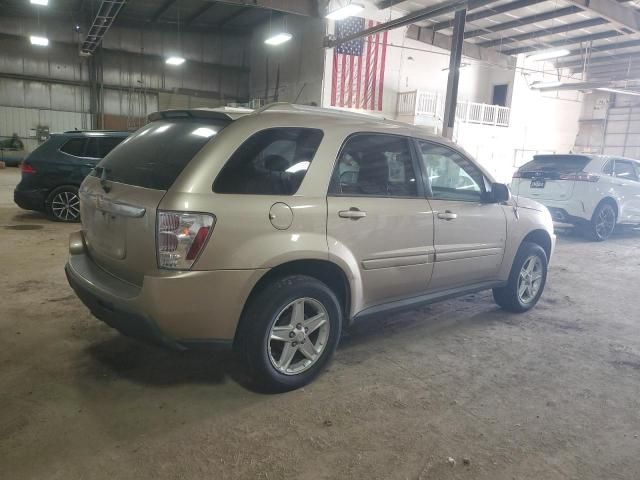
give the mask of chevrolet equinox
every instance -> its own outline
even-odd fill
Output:
[[[150,122],[105,156],[80,187],[82,230],[71,235],[66,273],[71,287],[96,317],[126,335],[180,349],[219,344],[232,346],[239,351],[253,377],[271,390],[291,390],[310,382],[326,365],[334,353],[343,328],[358,320],[490,288],[498,306],[517,313],[533,308],[543,291],[555,239],[550,211],[530,199],[514,202],[506,185],[493,182],[491,175],[450,141],[424,133],[420,128],[352,113],[286,104],[273,104],[251,113],[228,109],[169,110],[150,115]]]

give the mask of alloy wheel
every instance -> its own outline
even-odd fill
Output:
[[[605,205],[598,213],[596,220],[595,230],[598,236],[599,237],[604,239],[609,237],[613,231],[615,227],[615,213],[613,209],[609,206]]]
[[[268,353],[272,365],[279,372],[286,375],[296,375],[309,369],[320,359],[329,339],[330,324],[328,312],[320,302],[314,299],[305,297],[294,300],[282,309],[273,322],[267,339]]]
[[[524,262],[518,278],[518,297],[521,303],[526,305],[534,300],[539,292],[542,284],[543,274],[543,263],[539,256],[535,255],[532,255]]]
[[[51,210],[54,216],[60,220],[67,221],[74,221],[78,219],[80,214],[80,201],[78,195],[70,191],[63,191],[54,196],[51,203]]]

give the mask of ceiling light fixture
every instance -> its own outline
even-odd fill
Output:
[[[640,92],[636,91],[631,91],[613,88],[603,87],[601,87],[596,89],[596,90],[613,93],[625,95],[638,96],[640,96]]]
[[[49,44],[49,40],[47,37],[37,36],[30,36],[30,41],[32,45],[43,46],[48,46]]]
[[[328,13],[326,16],[327,19],[338,20],[342,20],[354,15],[360,12],[364,9],[363,5],[355,3],[351,3]]]
[[[267,38],[264,43],[268,45],[273,45],[273,46],[282,44],[291,40],[292,38],[292,34],[285,32],[279,32]]]
[[[30,3],[34,5],[43,6],[47,6],[48,4],[48,0],[30,0]]]
[[[173,56],[166,59],[166,64],[175,66],[182,65],[185,61],[186,60],[182,57]]]
[[[526,57],[530,60],[537,61],[541,61],[553,59],[563,57],[569,55],[571,52],[567,49],[560,49],[556,50],[552,50],[538,53]]]

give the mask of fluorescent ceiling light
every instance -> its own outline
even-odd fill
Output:
[[[560,81],[552,81],[546,82],[536,81],[531,84],[531,88],[536,89],[541,89],[558,87],[564,84]]]
[[[183,64],[185,61],[185,59],[181,57],[174,56],[166,59],[166,63],[170,65],[175,65],[175,66]]]
[[[217,134],[217,131],[214,130],[209,128],[203,127],[201,127],[196,129],[191,133],[194,135],[206,138],[209,138]]]
[[[602,91],[619,94],[626,95],[636,96],[640,96],[640,92],[635,91],[631,91],[613,88],[603,87],[599,88],[597,88],[597,90]]]
[[[265,40],[264,43],[270,45],[279,45],[284,43],[292,39],[292,35],[290,33],[282,32],[281,32],[274,35],[273,35]]]
[[[43,6],[47,6],[48,4],[48,0],[30,0],[30,3],[36,5]]]
[[[30,36],[30,41],[32,45],[43,46],[48,46],[49,44],[49,39],[45,37],[37,36]]]
[[[364,6],[356,3],[351,3],[347,5],[331,12],[326,15],[326,19],[338,20],[342,20],[346,18],[354,15],[360,12],[364,9]]]
[[[557,50],[552,50],[538,53],[528,56],[527,58],[534,61],[540,61],[553,59],[562,57],[566,56],[570,54],[570,50],[566,49],[559,49]]]

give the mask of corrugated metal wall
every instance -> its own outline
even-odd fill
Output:
[[[249,37],[214,33],[183,33],[179,50],[176,44],[176,33],[148,27],[139,30],[113,27],[105,38],[103,48],[95,57],[95,63],[101,66],[101,86],[98,90],[97,111],[93,122],[101,119],[103,115],[123,117],[122,120],[135,119],[134,123],[161,108],[161,104],[196,107],[217,105],[249,99]],[[67,129],[94,127],[86,114],[91,112],[91,92],[89,80],[89,59],[78,56],[78,43],[81,39],[67,23],[48,18],[45,30],[51,44],[46,48],[37,48],[29,44],[27,32],[44,31],[34,20],[20,18],[0,17],[0,106],[15,108],[0,110],[0,136],[18,133],[24,137],[39,123],[48,125],[52,131]],[[188,60],[185,64],[177,68],[166,65],[163,58],[178,51]],[[164,102],[159,101],[159,95],[163,96]]]

